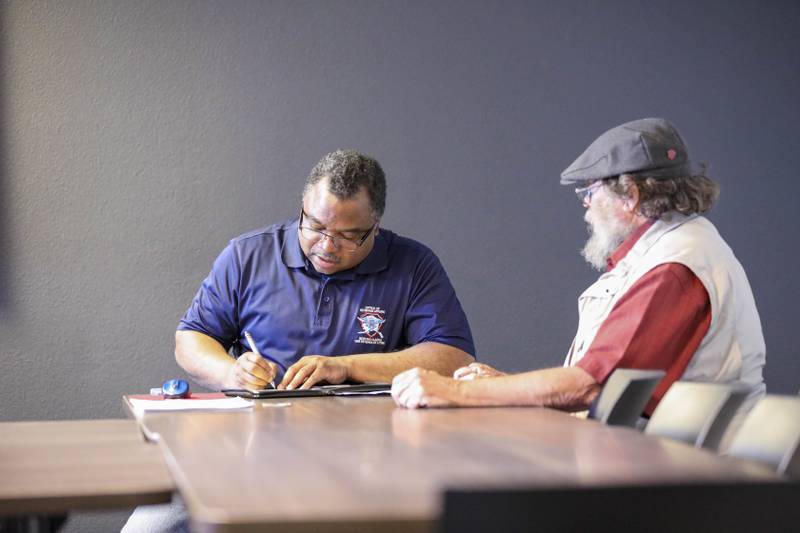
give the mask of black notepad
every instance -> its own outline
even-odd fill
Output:
[[[223,389],[221,392],[228,396],[237,396],[254,399],[260,399],[294,397],[337,396],[388,394],[391,389],[391,384],[387,383],[364,383],[360,384],[328,385],[316,386],[306,389],[283,390],[279,389],[267,389],[254,391],[243,389]]]

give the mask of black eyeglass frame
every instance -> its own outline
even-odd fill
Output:
[[[341,248],[345,251],[352,253],[356,252],[361,247],[372,232],[376,229],[378,222],[376,222],[357,240],[350,239],[342,236],[335,236],[320,230],[315,229],[307,226],[302,226],[304,217],[309,216],[305,214],[304,209],[301,208],[299,223],[298,228],[302,236],[302,230],[306,229],[320,235],[320,240],[325,237],[331,240],[335,247],[339,248],[339,243],[342,241],[346,241],[355,245],[355,248],[351,250],[345,247]]]

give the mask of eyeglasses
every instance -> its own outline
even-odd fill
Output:
[[[319,241],[325,238],[329,239],[335,247],[343,250],[352,253],[358,250],[377,226],[377,222],[370,227],[359,239],[352,239],[342,236],[336,236],[307,226],[303,226],[304,217],[307,216],[301,208],[299,226],[300,234],[305,239],[309,241]]]
[[[579,188],[575,188],[575,193],[580,201],[584,206],[588,206],[594,193],[603,185],[603,180],[596,180],[587,186]]]

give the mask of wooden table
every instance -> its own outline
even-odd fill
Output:
[[[624,428],[614,428],[549,409],[513,408],[405,410],[394,406],[391,398],[381,397],[260,400],[252,411],[220,413],[200,412],[146,414],[141,422],[149,433],[156,435],[198,531],[434,531],[441,508],[442,491],[449,487],[621,485],[693,481],[777,480],[768,469],[743,461],[719,458],[709,452],[649,436]]]
[[[170,501],[174,486],[158,448],[144,441],[135,422],[131,420],[80,420],[66,421],[9,422],[0,423],[0,516],[59,513],[75,510],[119,508]]]

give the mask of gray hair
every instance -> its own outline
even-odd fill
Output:
[[[638,210],[643,216],[655,219],[670,211],[676,211],[685,215],[707,212],[718,198],[720,189],[718,184],[702,174],[672,178],[657,178],[643,174],[623,174],[616,178],[609,179],[607,185],[611,191],[620,196],[628,196],[627,192],[631,184],[635,184],[639,191],[639,203]]]
[[[386,181],[384,172],[377,160],[353,150],[337,150],[326,155],[316,164],[307,178],[303,193],[304,197],[309,189],[325,177],[329,178],[328,188],[330,192],[340,199],[348,199],[354,197],[364,186],[368,195],[373,218],[378,219],[383,215],[385,209],[386,193]]]

